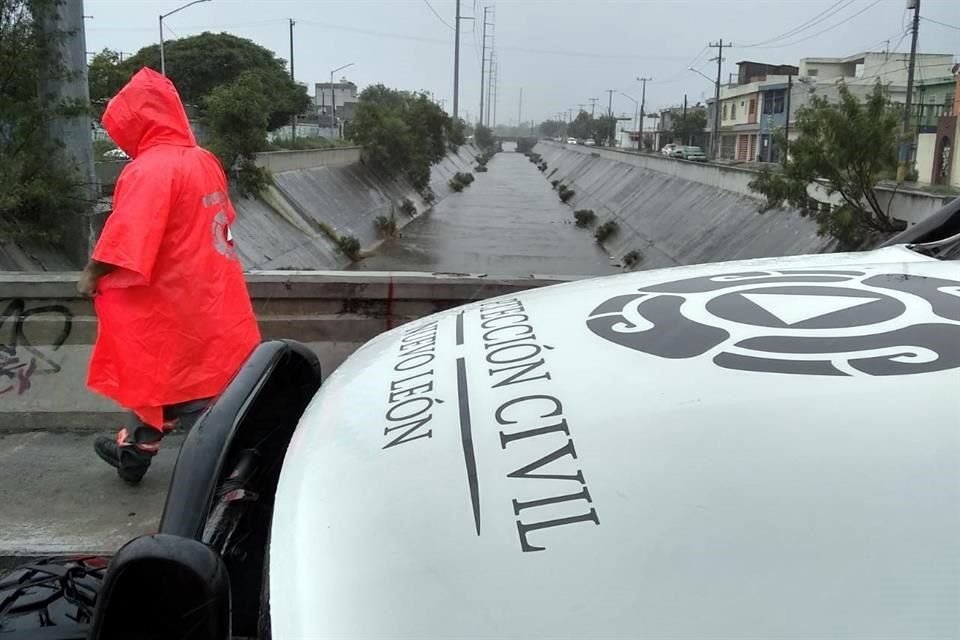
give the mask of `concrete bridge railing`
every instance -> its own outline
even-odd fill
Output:
[[[92,302],[76,294],[77,273],[0,273],[0,434],[35,430],[74,431],[115,431],[125,418],[119,406],[86,390],[86,371],[97,328]],[[264,338],[293,338],[309,344],[319,355],[326,376],[359,346],[385,330],[432,313],[466,303],[560,282],[559,278],[498,279],[480,275],[361,272],[282,272],[257,272],[248,276],[248,285]]]

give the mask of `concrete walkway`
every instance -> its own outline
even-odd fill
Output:
[[[183,437],[169,436],[141,485],[131,486],[120,480],[114,471],[97,458],[92,449],[93,435],[33,432],[0,436],[0,557],[9,565],[9,556],[40,556],[79,553],[111,554],[132,537],[157,530],[169,481]]]
[[[436,205],[432,212],[412,222],[401,231],[402,237],[383,243],[373,255],[350,267],[359,270],[450,272],[465,272],[520,277],[531,275],[593,276],[620,272],[603,249],[593,239],[591,231],[574,226],[573,209],[562,203],[546,178],[523,154],[503,151],[495,155],[488,164],[489,172],[475,174],[475,181],[462,192],[449,195]]]

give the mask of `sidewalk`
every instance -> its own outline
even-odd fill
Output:
[[[120,480],[114,471],[96,457],[92,449],[93,435],[68,433],[30,432],[0,436],[0,558],[8,556],[41,556],[80,553],[111,554],[132,537],[154,531],[158,526],[168,484],[183,436],[169,436],[141,485],[131,486]]]

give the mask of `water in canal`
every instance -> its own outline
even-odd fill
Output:
[[[546,178],[523,154],[505,151],[495,155],[488,164],[489,172],[475,174],[476,180],[462,192],[450,194],[435,206],[433,212],[413,221],[401,230],[400,237],[386,241],[370,256],[351,266],[354,270],[450,272],[483,273],[496,276],[559,275],[589,276],[620,272],[608,255],[593,239],[591,231],[574,226],[572,207],[562,203]]]

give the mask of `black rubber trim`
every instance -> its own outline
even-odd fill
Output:
[[[320,364],[315,354],[306,346],[295,341],[277,340],[262,343],[254,350],[223,393],[193,427],[182,445],[167,496],[159,532],[200,540],[225,463],[230,451],[230,445],[246,419],[255,414],[264,415],[264,405],[282,406],[284,414],[299,417],[320,386],[321,378]],[[271,382],[271,397],[261,397],[267,384]],[[282,388],[277,391],[278,381]]]
[[[112,559],[100,593],[89,635],[90,640],[128,640],[132,638],[176,638],[180,640],[229,640],[231,635],[231,596],[229,576],[224,562],[216,552],[199,541],[165,534],[154,534],[137,538],[126,544]]]
[[[959,196],[922,221],[910,227],[881,245],[880,247],[936,241],[960,233],[960,198]]]

